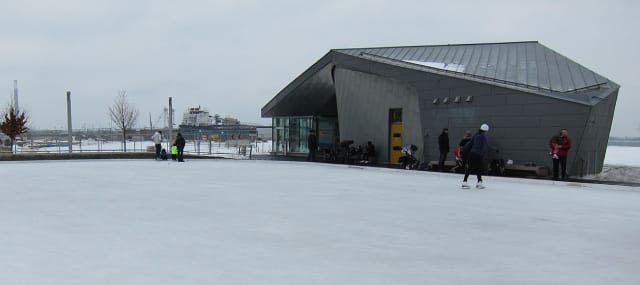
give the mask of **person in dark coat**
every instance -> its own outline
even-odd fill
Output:
[[[462,188],[466,189],[470,188],[467,182],[469,174],[473,173],[477,175],[477,181],[476,188],[480,189],[484,189],[485,187],[482,180],[482,174],[484,171],[484,157],[490,149],[498,150],[489,144],[486,134],[489,130],[489,126],[486,124],[482,124],[479,130],[463,148],[463,153],[467,153],[469,157],[469,165],[466,169],[463,181]]]
[[[182,133],[178,133],[175,142],[175,144],[177,148],[177,152],[178,162],[184,162],[183,154],[185,145],[186,145],[186,142],[184,138],[181,134]]]
[[[566,167],[568,152],[571,147],[571,139],[569,138],[567,129],[561,129],[561,131],[556,135],[552,137],[549,143],[550,149],[550,154],[552,155],[553,165],[553,179],[556,180],[558,179],[559,165],[561,169],[561,176],[562,180],[567,180]]]
[[[439,171],[444,171],[444,166],[448,152],[450,151],[449,140],[448,132],[448,128],[444,128],[438,138],[439,144],[439,148],[440,154],[438,168]]]
[[[462,165],[465,170],[468,166],[468,162],[469,156],[468,154],[464,152],[464,148],[467,143],[471,141],[472,135],[471,131],[467,130],[464,135],[464,136],[459,143],[460,157],[462,164]]]
[[[307,161],[310,161],[315,162],[316,160],[316,154],[318,147],[318,139],[316,135],[315,130],[311,129],[308,136],[307,140],[307,144],[309,152],[308,154]]]
[[[365,145],[365,150],[363,154],[363,159],[364,163],[373,163],[376,156],[375,145],[370,141],[368,141],[366,147]]]

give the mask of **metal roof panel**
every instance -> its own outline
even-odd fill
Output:
[[[512,84],[523,87],[559,92],[568,92],[604,84],[609,80],[599,75],[537,42],[522,42],[424,46],[390,47],[339,49],[335,51],[357,56],[364,54],[386,57],[393,60],[398,60],[484,78],[488,80],[496,80],[506,84]]]

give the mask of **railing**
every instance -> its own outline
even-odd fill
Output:
[[[245,159],[254,154],[268,154],[271,150],[271,141],[259,142],[247,142],[230,141],[222,142],[210,141],[188,140],[185,146],[184,154],[207,156],[217,156],[238,159]],[[28,141],[24,142],[18,142],[13,153],[14,155],[27,154],[62,154],[69,153],[68,144],[65,142],[56,142],[46,143],[42,141]],[[124,152],[124,148],[122,142],[114,141],[80,141],[73,143],[71,153],[117,153]],[[126,153],[148,153],[152,154],[155,150],[154,143],[150,141],[143,141],[139,142],[127,141],[126,146]],[[4,148],[0,148],[0,155],[11,155],[13,151],[8,147]],[[167,142],[163,142],[162,145],[168,153],[170,152]]]

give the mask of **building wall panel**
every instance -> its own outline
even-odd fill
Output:
[[[390,108],[403,108],[403,143],[415,143],[421,140],[420,133],[419,105],[415,89],[408,84],[395,80],[361,72],[338,68],[336,68],[336,94],[337,98],[340,135],[340,140],[354,140],[355,144],[365,145],[370,140],[376,145],[377,154],[379,162],[388,162],[389,137],[389,120],[388,116]]]
[[[423,160],[428,161],[437,160],[439,153],[437,139],[443,127],[449,128],[451,150],[459,143],[465,130],[469,130],[475,133],[482,123],[487,123],[492,127],[488,134],[490,143],[499,149],[500,153],[490,153],[491,158],[511,159],[518,164],[533,163],[537,165],[551,166],[551,160],[548,154],[548,141],[562,126],[571,129],[577,133],[582,133],[589,113],[589,106],[579,104],[542,96],[496,87],[482,86],[483,84],[473,82],[470,87],[467,82],[464,88],[453,87],[447,92],[446,88],[432,89],[427,86],[417,85],[420,100],[424,154]],[[465,99],[469,96],[473,96],[472,102],[467,102],[444,104],[433,104],[433,99],[439,96],[440,100],[447,94],[455,94]],[[450,78],[445,86],[456,86],[455,81],[465,81],[461,79]],[[431,77],[427,73],[424,77]]]

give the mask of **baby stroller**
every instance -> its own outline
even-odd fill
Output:
[[[402,155],[397,162],[401,163],[403,168],[406,169],[417,169],[421,162],[412,155],[417,151],[418,147],[412,144],[410,145],[406,145],[402,150]]]
[[[453,152],[455,159],[455,163],[456,165],[450,170],[453,172],[464,171],[464,163],[463,159],[461,155],[461,150],[460,146],[456,146],[453,151]]]

